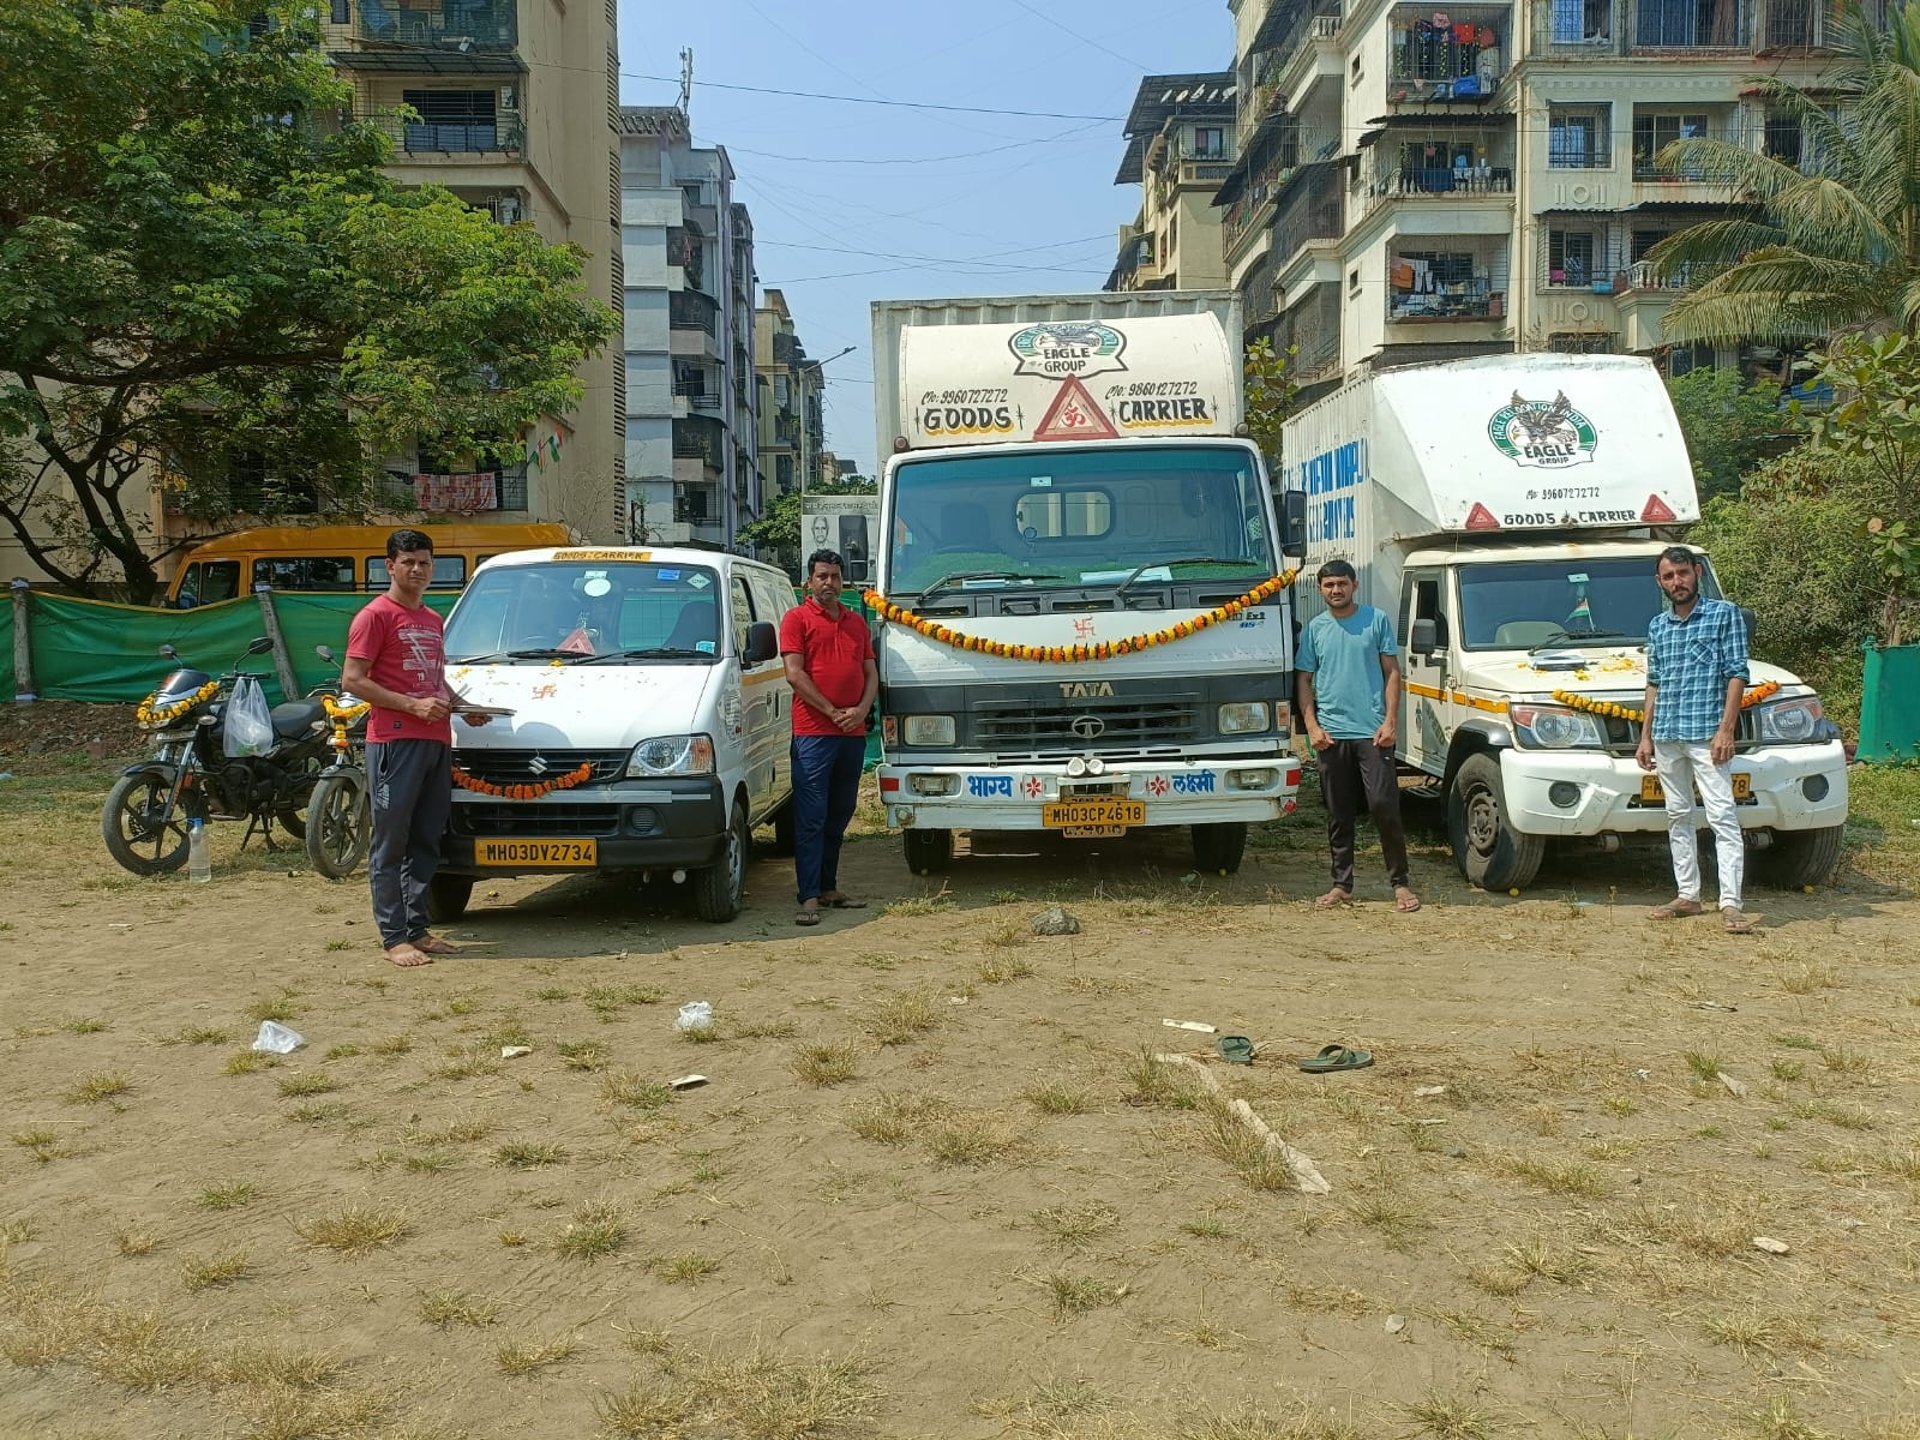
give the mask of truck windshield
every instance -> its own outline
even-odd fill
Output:
[[[915,594],[941,583],[964,590],[1053,589],[1120,584],[1140,570],[1132,590],[1155,581],[1225,579],[1256,583],[1277,573],[1263,478],[1251,451],[1235,446],[1183,446],[1130,449],[1060,449],[1054,452],[987,453],[900,464],[895,473],[889,590]]]
[[[693,660],[716,655],[721,645],[721,590],[715,570],[701,566],[598,561],[496,566],[481,571],[463,592],[448,621],[444,647],[450,663],[546,663],[593,657],[619,657],[641,665],[651,658]]]
[[[1593,635],[1592,644],[1613,645],[1644,642],[1650,620],[1667,606],[1655,576],[1655,557],[1638,555],[1602,558],[1584,557],[1550,561],[1513,561],[1464,565],[1458,571],[1465,648],[1471,649],[1527,649],[1546,644],[1580,646],[1583,635]],[[1720,591],[1709,567],[1702,577],[1701,595],[1719,599]]]

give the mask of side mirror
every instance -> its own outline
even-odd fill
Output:
[[[1430,659],[1438,649],[1437,622],[1429,617],[1412,621],[1408,648],[1411,653]]]
[[[335,655],[330,646],[323,644],[315,646],[315,652],[318,657],[329,664],[335,663]]]
[[[262,636],[254,639],[249,645],[246,652],[250,657],[269,653],[273,648],[273,644],[270,638]]]
[[[1281,553],[1289,558],[1304,559],[1306,552],[1306,526],[1307,496],[1304,490],[1287,490],[1282,495],[1283,509],[1282,518]]]
[[[179,659],[178,651],[172,643],[163,643],[159,648],[158,653],[164,658],[175,661]]]
[[[761,664],[776,657],[780,651],[776,628],[769,622],[755,622],[749,626],[743,662],[749,666]]]

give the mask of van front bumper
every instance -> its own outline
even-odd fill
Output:
[[[1163,762],[1125,761],[1106,763],[1099,774],[1070,775],[1065,763],[1019,763],[1002,766],[973,765],[883,764],[878,776],[889,825],[896,828],[996,831],[1036,831],[1063,827],[1049,822],[1047,807],[1070,801],[1127,800],[1144,807],[1137,828],[1272,821],[1294,812],[1301,775],[1300,761],[1288,754],[1262,757]]]
[[[699,869],[721,862],[725,847],[727,812],[719,780],[709,777],[624,783],[557,792],[536,800],[510,800],[456,791],[449,830],[443,843],[442,873],[474,877],[592,870]],[[482,863],[477,853],[482,841],[592,840],[596,854],[593,865]]]
[[[1500,761],[1507,816],[1520,834],[1585,837],[1609,833],[1665,832],[1667,825],[1664,803],[1642,799],[1643,773],[1634,759],[1590,751],[1543,751],[1512,748],[1501,751]],[[1846,761],[1840,742],[1818,745],[1779,746],[1735,754],[1731,769],[1751,776],[1751,797],[1735,807],[1743,830],[1770,829],[1787,832],[1826,828],[1844,823],[1848,804]]]

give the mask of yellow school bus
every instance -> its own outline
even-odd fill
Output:
[[[351,593],[380,592],[387,588],[386,542],[398,525],[265,527],[236,532],[196,546],[183,557],[162,605],[171,608],[187,608],[254,593],[256,586],[269,584],[275,591]],[[417,525],[433,540],[435,562],[432,589],[460,589],[483,560],[505,552],[571,544],[573,537],[569,527],[555,523],[517,524],[454,523]]]

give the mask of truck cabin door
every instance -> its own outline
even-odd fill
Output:
[[[1443,773],[1453,724],[1453,705],[1449,695],[1447,663],[1451,630],[1445,600],[1445,574],[1439,567],[1405,571],[1397,630],[1403,675],[1398,751],[1401,761],[1435,776]],[[1432,650],[1424,654],[1427,625],[1420,626],[1422,646],[1415,647],[1417,621],[1431,622]]]

